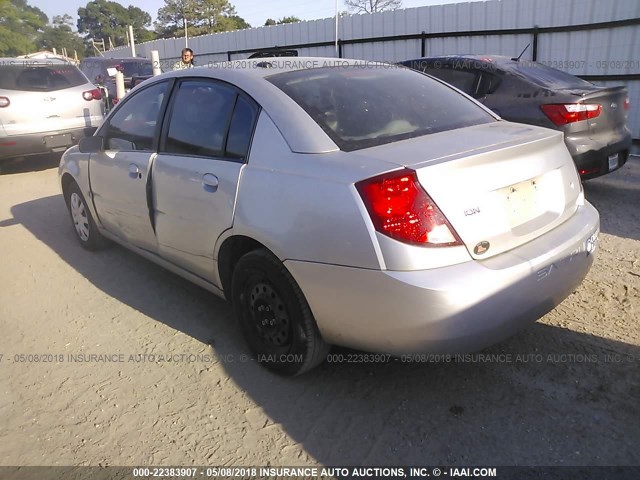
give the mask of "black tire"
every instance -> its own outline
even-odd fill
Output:
[[[280,374],[290,376],[297,375],[309,370],[323,362],[331,348],[322,338],[309,306],[300,288],[283,264],[272,254],[266,250],[260,249],[249,252],[241,257],[234,269],[232,283],[232,301],[235,313],[245,340],[258,362],[264,366]]]
[[[65,199],[75,233],[78,240],[83,247],[89,250],[98,250],[106,247],[109,243],[107,239],[102,236],[95,223],[89,210],[85,199],[78,186],[75,182],[71,182],[65,192]]]

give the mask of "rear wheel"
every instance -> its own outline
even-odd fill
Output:
[[[83,196],[77,184],[73,182],[69,184],[65,194],[65,198],[70,215],[78,240],[83,247],[90,250],[96,250],[102,248],[107,245],[108,241],[100,233],[94,221]]]
[[[233,272],[232,289],[232,301],[244,338],[259,363],[272,370],[284,375],[298,375],[320,364],[325,359],[330,347],[323,341],[308,304],[298,285],[284,266],[276,257],[266,250],[260,249],[245,254],[238,262]]]

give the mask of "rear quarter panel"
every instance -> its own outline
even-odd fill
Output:
[[[381,256],[377,250],[377,242],[372,241],[374,233],[353,183],[383,171],[398,168],[390,164],[374,160],[368,165],[350,165],[344,153],[300,154],[293,153],[269,116],[263,110],[256,128],[249,161],[241,173],[233,229],[218,242],[217,250],[224,239],[231,235],[245,235],[262,243],[282,260],[292,259],[296,260],[377,269],[381,268]]]

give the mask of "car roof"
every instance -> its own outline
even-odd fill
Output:
[[[453,54],[451,55],[446,55],[423,57],[401,62],[403,64],[407,64],[411,62],[428,61],[471,61],[487,63],[505,68],[513,67],[519,63],[519,61],[515,60],[511,57],[502,55],[490,55],[468,54]]]
[[[143,62],[151,62],[151,60],[147,58],[143,57],[122,57],[118,58],[96,57],[87,57],[81,61],[84,62],[106,62],[104,63],[113,62],[124,62],[122,61],[130,62],[134,61]]]
[[[227,70],[243,72],[260,77],[265,77],[284,72],[326,67],[359,66],[380,66],[389,65],[389,63],[363,60],[347,59],[328,57],[266,57],[262,58],[253,58],[221,62],[211,62],[205,65],[196,65],[196,68],[210,68],[216,70]],[[185,69],[174,72],[177,74],[187,75],[194,70],[190,69]]]

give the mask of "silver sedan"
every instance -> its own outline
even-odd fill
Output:
[[[585,199],[580,181],[560,131],[506,122],[470,98],[442,82],[406,68],[361,61],[299,57],[249,60],[163,74],[143,83],[127,95],[94,134],[63,154],[59,171],[62,188],[80,244],[92,250],[116,242],[231,301],[249,350],[266,367],[287,375],[301,374],[324,360],[331,344],[393,354],[418,352],[461,353],[476,350],[502,340],[554,308],[580,284],[593,262],[599,229],[599,214]]]

